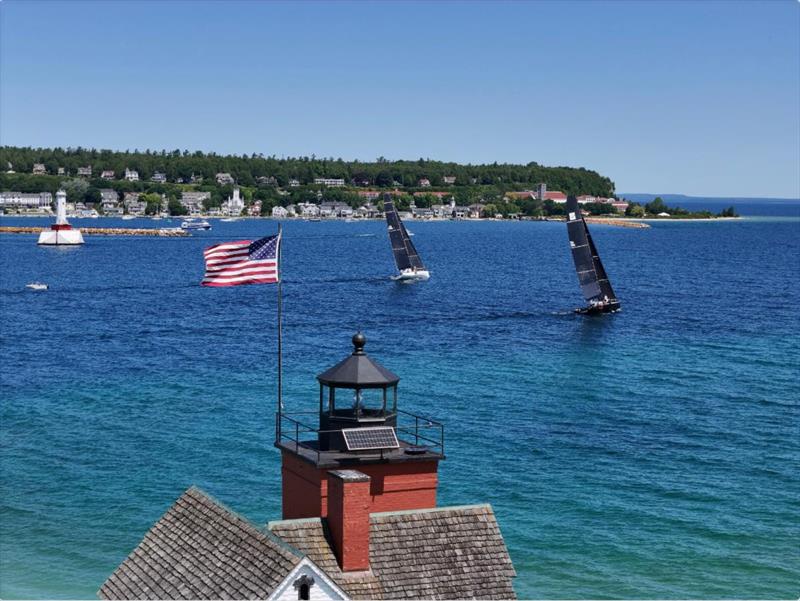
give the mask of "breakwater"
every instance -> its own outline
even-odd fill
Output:
[[[586,217],[585,219],[586,223],[611,225],[621,227],[641,229],[646,229],[651,227],[650,225],[642,222],[619,219],[598,218]]]
[[[79,230],[85,235],[120,236],[142,236],[165,237],[185,237],[190,235],[190,233],[179,228],[101,228],[91,227],[85,228],[83,227]],[[23,226],[0,226],[0,234],[37,234],[48,228]]]

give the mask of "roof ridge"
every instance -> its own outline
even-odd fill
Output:
[[[320,517],[313,517],[309,518],[300,518],[290,519],[272,520],[266,523],[266,529],[271,529],[274,525],[285,524],[296,524],[304,523],[321,522],[322,518]]]
[[[370,517],[382,517],[423,513],[430,513],[452,511],[459,511],[469,509],[487,509],[491,512],[494,513],[492,506],[488,503],[482,503],[480,504],[476,504],[462,505],[439,507],[419,509],[403,510],[383,512],[375,512],[370,514]]]

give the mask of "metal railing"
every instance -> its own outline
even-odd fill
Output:
[[[318,416],[317,412],[310,411],[306,412],[276,413],[276,444],[283,444],[290,447],[294,446],[295,452],[299,453],[301,446],[305,451],[315,453],[318,463],[322,454],[327,452],[320,450],[317,444],[311,445],[310,442],[318,442],[320,434],[342,432],[338,429],[322,430],[303,421]],[[395,430],[398,440],[406,445],[425,449],[438,454],[444,457],[445,451],[444,424],[423,416],[397,409],[397,423]]]

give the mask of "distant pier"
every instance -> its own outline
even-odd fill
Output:
[[[88,228],[81,227],[81,232],[85,235],[110,236],[140,236],[163,237],[188,237],[190,233],[179,228],[162,228],[160,229],[152,228]],[[38,234],[48,228],[38,227],[16,226],[0,226],[0,234]]]
[[[597,224],[602,224],[623,227],[641,229],[646,229],[652,227],[648,224],[637,221],[633,221],[609,218],[599,218],[585,217],[585,221],[588,223]]]

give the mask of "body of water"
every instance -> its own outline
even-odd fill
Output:
[[[363,329],[371,356],[401,376],[399,407],[445,422],[448,458],[440,466],[440,505],[489,502],[493,505],[517,571],[516,590],[524,598],[796,598],[800,590],[799,515],[800,225],[796,203],[778,217],[722,222],[658,223],[645,230],[593,225],[592,231],[624,310],[618,314],[592,319],[571,313],[582,302],[562,222],[470,222],[410,223],[414,241],[432,273],[431,281],[410,285],[390,281],[394,266],[383,222],[288,222],[284,224],[285,398],[288,410],[314,410],[319,399],[315,376],[348,354],[353,332]],[[0,444],[0,595],[4,598],[89,598],[177,497],[194,483],[258,524],[280,517],[280,458],[273,446],[275,395],[276,286],[202,289],[202,249],[215,242],[259,237],[276,231],[274,221],[224,222],[186,239],[89,237],[81,248],[40,248],[29,235],[0,235]],[[47,292],[25,291],[24,284],[37,280],[50,284]],[[2,224],[34,224],[36,220],[3,218]],[[139,221],[113,222],[135,228]]]

